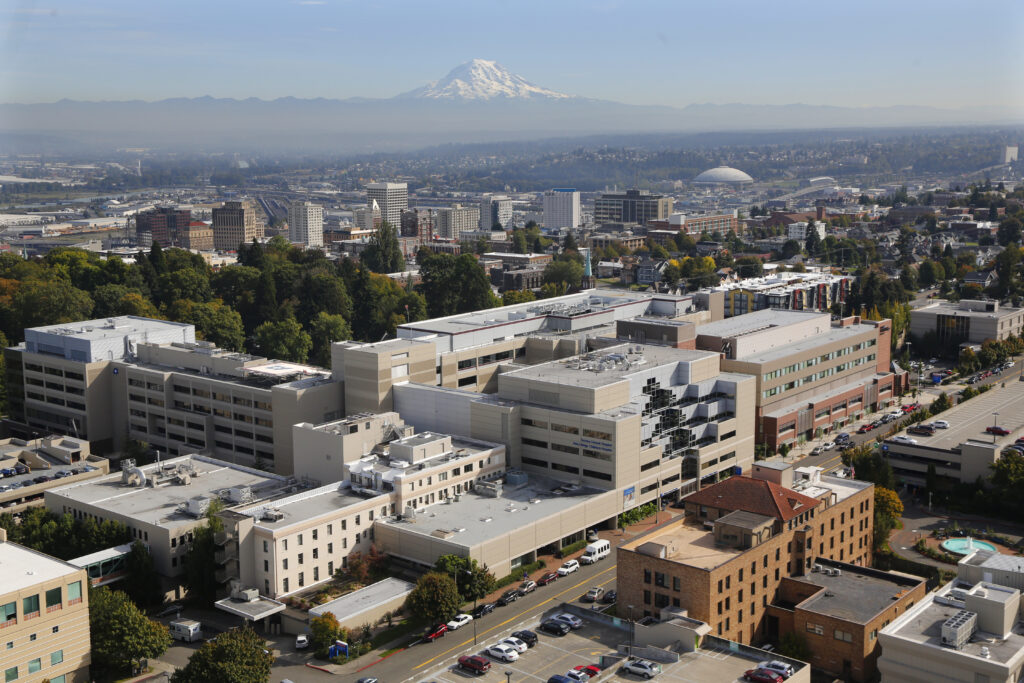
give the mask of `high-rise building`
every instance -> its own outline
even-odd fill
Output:
[[[212,209],[214,241],[214,249],[226,251],[237,250],[240,244],[248,244],[254,239],[264,238],[264,224],[258,214],[258,207],[252,200],[246,199],[241,201],[226,201],[223,207]]]
[[[459,240],[462,232],[476,230],[478,226],[480,209],[476,207],[465,207],[460,204],[456,204],[450,207],[444,207],[437,209],[435,216],[435,232],[442,238],[446,239]]]
[[[183,249],[201,251],[212,251],[214,247],[213,244],[213,231],[208,223],[201,221],[193,221],[185,228],[179,228],[177,232],[177,237],[175,241],[175,245]]]
[[[479,230],[484,231],[490,231],[499,224],[501,229],[505,229],[512,220],[512,200],[506,196],[486,194],[481,198],[479,210]]]
[[[6,681],[50,681],[54,683],[75,683],[89,680],[90,648],[88,578],[86,570],[8,541],[4,530],[0,529],[0,626],[6,646],[0,650],[0,669],[4,672]]]
[[[148,247],[155,243],[159,244],[163,247],[168,247],[177,244],[180,232],[187,231],[191,221],[191,211],[187,209],[179,209],[172,207],[159,207],[153,210],[141,213],[136,216],[136,234],[140,246]]]
[[[543,217],[544,227],[549,229],[570,228],[578,227],[581,223],[580,192],[574,188],[557,188],[543,192]]]
[[[323,206],[308,202],[294,203],[288,209],[289,235],[290,241],[304,244],[310,247],[319,247],[323,245]]]
[[[617,222],[645,224],[652,220],[666,220],[673,211],[673,199],[659,194],[652,194],[647,190],[632,189],[622,193],[605,193],[595,201],[594,218],[596,223]]]
[[[402,212],[400,234],[404,237],[419,237],[422,241],[429,240],[432,236],[434,232],[434,215],[432,211],[424,209],[410,209]]]
[[[353,210],[353,222],[356,227],[361,230],[379,230],[383,219],[381,210],[376,200],[370,200],[369,204],[365,207],[361,207]]]
[[[380,182],[367,184],[367,202],[370,206],[375,199],[380,209],[382,219],[397,229],[400,227],[402,211],[408,209],[408,188],[407,183]]]

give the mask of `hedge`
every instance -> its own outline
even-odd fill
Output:
[[[563,547],[556,553],[557,557],[564,558],[584,548],[588,543],[588,541],[584,539]]]

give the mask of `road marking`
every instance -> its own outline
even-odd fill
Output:
[[[574,590],[592,580],[615,569],[617,565],[613,565],[600,572],[590,579],[578,583],[568,588],[545,600],[534,607],[515,615],[496,625],[478,634],[477,639],[504,626],[510,622],[523,617],[530,612],[547,604],[564,594]],[[472,643],[473,639],[471,638],[431,658],[412,668],[413,671],[420,669],[455,650],[461,649]]]

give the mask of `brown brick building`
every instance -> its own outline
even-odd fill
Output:
[[[809,575],[821,557],[861,566],[870,566],[873,513],[873,484],[820,475],[820,468],[794,468],[790,465],[772,466],[758,462],[752,476],[734,476],[684,498],[686,515],[618,548],[618,603],[634,605],[638,613],[658,617],[662,608],[671,606],[686,609],[689,617],[709,623],[714,635],[750,644],[775,635],[767,631],[766,616],[770,604],[776,601],[783,580]]]

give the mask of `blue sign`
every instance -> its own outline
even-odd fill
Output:
[[[882,449],[885,453],[886,452],[889,450],[889,446],[887,445],[882,445]]]
[[[340,656],[348,656],[348,647],[346,642],[338,640],[336,640],[334,645],[329,648],[328,653],[329,657],[332,658]]]

